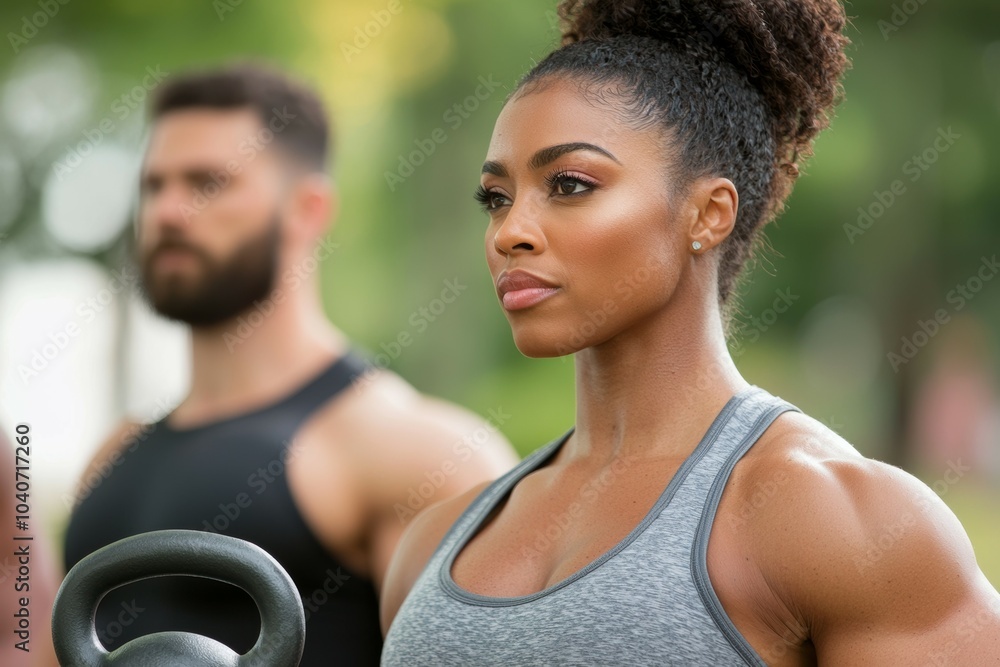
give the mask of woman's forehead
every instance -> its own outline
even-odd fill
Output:
[[[487,159],[495,162],[525,161],[538,150],[550,146],[573,143],[586,143],[601,147],[616,155],[639,152],[650,155],[650,130],[637,129],[624,122],[622,112],[603,102],[597,102],[584,92],[579,85],[568,81],[559,80],[518,92],[504,106],[495,125]]]

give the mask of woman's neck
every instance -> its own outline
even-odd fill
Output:
[[[684,459],[693,451],[716,415],[733,395],[749,386],[739,372],[729,353],[718,307],[672,302],[671,306],[600,345],[576,353],[576,428],[565,455],[570,458],[585,457],[597,465],[623,457]]]

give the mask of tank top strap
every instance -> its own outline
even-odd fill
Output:
[[[762,665],[760,659],[726,614],[709,578],[707,562],[708,542],[724,489],[737,463],[759,439],[766,429],[782,414],[789,411],[802,412],[798,407],[754,385],[735,408],[733,415],[726,423],[725,430],[704,458],[690,488],[685,492],[698,495],[688,505],[702,507],[700,514],[691,513],[696,522],[691,540],[690,559],[692,577],[700,598],[719,629],[748,665]]]
[[[451,527],[400,609],[386,639],[382,665],[434,664],[441,665],[572,664],[686,665],[767,667],[735,628],[714,596],[699,544],[705,544],[725,482],[739,458],[748,451],[780,413],[798,409],[752,384],[728,400],[688,457],[664,485],[664,491],[644,519],[618,544],[565,580],[531,595],[508,597],[479,596],[462,589],[451,579],[449,569],[456,554],[519,480],[548,462],[573,431],[542,447],[484,490]]]
[[[507,495],[520,480],[550,459],[575,429],[571,427],[561,436],[540,447],[523,459],[507,472],[489,484],[468,506],[455,521],[439,543],[429,562],[433,563],[440,556],[448,555],[459,538],[474,526],[478,529],[500,499]]]
[[[315,411],[353,385],[361,385],[360,378],[375,367],[357,348],[350,347],[340,356],[295,391],[274,403],[193,427],[177,429],[169,425],[170,412],[147,427],[142,437],[144,441],[155,431],[160,440],[168,443],[189,442],[196,436],[217,436],[241,428],[261,429],[271,432],[285,432],[289,438],[310,418]],[[290,440],[285,440],[283,446],[290,444]]]
[[[696,448],[676,473],[674,479],[642,524],[653,523],[662,510],[671,515],[668,521],[673,532],[687,534],[690,545],[701,514],[686,512],[691,506],[704,507],[713,488],[713,483],[728,464],[730,473],[738,458],[743,455],[781,412],[799,409],[752,384],[731,398],[718,414]],[[570,428],[561,436],[540,447],[505,474],[486,487],[458,518],[440,543],[436,553],[449,552],[457,540],[482,524],[501,498],[505,497],[520,480],[548,461],[576,429]],[[724,484],[723,480],[714,502],[716,507]]]
[[[315,378],[282,402],[297,413],[303,422],[317,409],[351,386],[360,377],[374,367],[356,348],[348,348],[343,354]]]
[[[700,521],[710,523],[713,518],[726,483],[736,465],[774,421],[782,414],[789,411],[802,412],[798,407],[753,384],[747,391],[741,394],[742,400],[733,407],[733,414],[726,422],[723,429],[702,460],[700,474],[709,483],[697,484],[706,492],[705,514]]]
[[[671,486],[676,486],[671,501],[665,510],[670,516],[669,520],[675,531],[685,531],[692,535],[701,513],[691,513],[691,507],[703,508],[714,490],[720,496],[722,491],[713,487],[725,467],[730,470],[781,412],[799,409],[753,384],[732,397],[720,411],[696,448],[677,472]]]

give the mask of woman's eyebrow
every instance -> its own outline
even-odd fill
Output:
[[[537,169],[546,165],[566,154],[577,151],[589,151],[601,154],[619,164],[619,160],[607,150],[596,145],[584,142],[574,142],[549,147],[541,149],[535,153],[529,163],[530,169]]]
[[[508,173],[505,167],[500,162],[492,161],[486,161],[483,166],[482,171],[483,174],[491,174],[500,177],[507,177]]]
[[[589,151],[598,153],[621,165],[619,160],[607,150],[596,145],[584,142],[572,142],[543,148],[536,152],[527,165],[533,170],[538,169],[569,153],[577,151]],[[495,175],[499,177],[508,177],[508,171],[502,163],[495,161],[486,161],[483,166],[482,173]]]

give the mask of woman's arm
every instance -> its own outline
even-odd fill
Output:
[[[979,569],[971,543],[956,516],[929,487],[899,468],[858,456],[847,458],[802,457],[790,460],[786,502],[771,504],[755,518],[755,530],[770,536],[758,557],[769,581],[775,582],[779,595],[804,614],[819,665],[946,665],[976,667],[1000,664],[1000,596]]]

